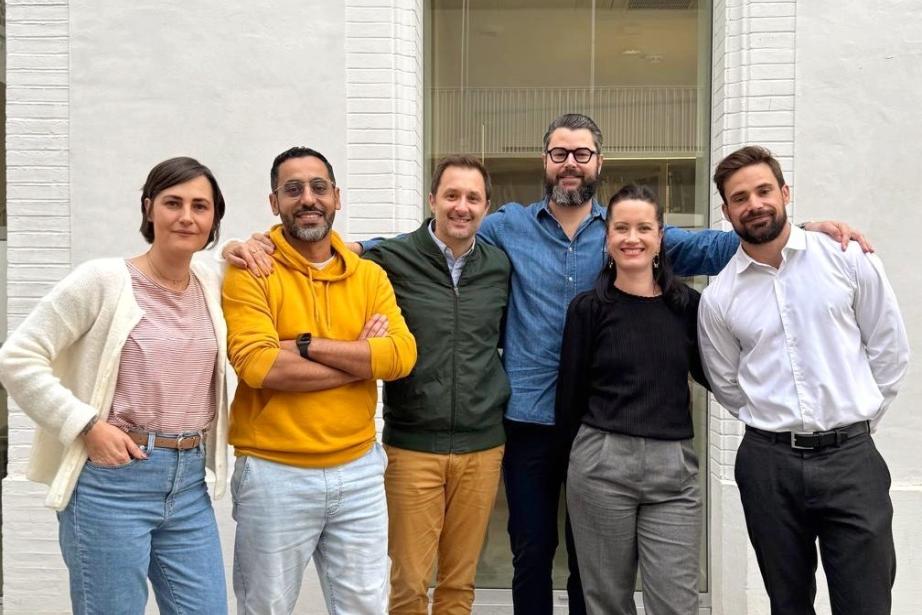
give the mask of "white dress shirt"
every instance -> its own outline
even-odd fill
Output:
[[[792,227],[779,269],[755,261],[740,247],[725,269],[705,288],[699,308],[699,341],[705,370],[717,401],[747,425],[769,431],[821,432],[868,419],[874,427],[891,403],[908,368],[909,344],[897,302],[878,257],[864,254],[855,241],[843,253],[839,243],[826,236]]]

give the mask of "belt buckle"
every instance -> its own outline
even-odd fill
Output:
[[[807,432],[791,432],[790,437],[790,444],[792,449],[801,450],[815,450],[815,447],[811,446],[802,446],[798,445],[796,440],[798,436],[810,436],[814,434]]]
[[[179,450],[188,450],[183,447],[183,441],[187,439],[192,440],[198,436],[196,435],[181,435],[176,437],[176,448]],[[187,448],[192,448],[195,446],[191,446]]]

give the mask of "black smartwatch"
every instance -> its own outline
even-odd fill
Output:
[[[311,333],[307,332],[298,335],[296,339],[296,343],[300,356],[305,359],[309,359],[309,348],[311,341],[312,337]]]

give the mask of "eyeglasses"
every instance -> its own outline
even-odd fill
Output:
[[[333,183],[323,178],[314,178],[307,182],[294,180],[284,183],[273,191],[288,198],[300,198],[304,193],[305,189],[308,189],[312,195],[320,197],[328,195],[331,191],[333,187]]]
[[[592,156],[598,153],[588,148],[584,148],[568,149],[560,147],[555,147],[546,151],[547,154],[554,163],[561,163],[565,162],[571,153],[574,159],[578,163],[587,163],[591,160]]]

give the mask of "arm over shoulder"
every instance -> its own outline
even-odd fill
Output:
[[[483,220],[477,234],[478,238],[491,245],[502,248],[502,239],[501,228],[505,220],[507,213],[507,207],[512,206],[508,204],[496,211],[487,215]]]
[[[739,239],[735,232],[710,229],[691,231],[667,225],[665,229],[664,240],[666,251],[676,273],[681,276],[704,275],[717,275],[730,260],[739,246]]]

